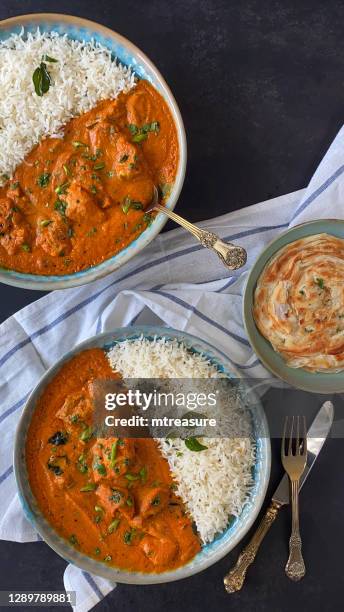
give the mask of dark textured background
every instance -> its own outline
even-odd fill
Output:
[[[151,0],[55,0],[48,2],[37,0],[0,0],[0,18],[32,12],[64,12],[90,18],[115,29],[141,47],[159,68],[172,88],[184,118],[189,150],[187,177],[177,208],[192,220],[204,219],[278,195],[304,187],[342,123],[344,103],[344,4],[336,0]],[[238,595],[227,596],[222,585],[222,576],[236,558],[238,549],[207,571],[179,583],[147,587],[119,586],[97,609],[124,612],[221,611],[242,612],[288,612],[292,611],[335,612],[343,609],[342,598],[344,532],[342,521],[344,501],[343,473],[344,445],[343,440],[330,440],[324,450],[320,460],[302,494],[304,552],[308,573],[303,583],[293,584],[284,575],[289,527],[289,513],[284,510],[264,543],[243,591]],[[22,545],[0,542],[0,589],[62,589],[62,574],[65,563],[43,543]],[[41,294],[1,286],[0,319],[5,318]],[[281,475],[278,459],[279,447],[276,441],[271,486],[272,490]],[[280,399],[270,392],[267,409],[284,411]]]

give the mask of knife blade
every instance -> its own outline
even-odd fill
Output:
[[[304,471],[300,479],[299,490],[302,488],[316,460],[332,426],[334,415],[334,410],[333,405],[330,401],[326,401],[322,406],[315,417],[307,433],[307,463]],[[284,475],[271,499],[281,505],[289,504],[289,493],[290,489],[289,484],[289,478],[287,474]]]

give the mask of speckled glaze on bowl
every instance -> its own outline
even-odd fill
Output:
[[[175,207],[183,185],[185,174],[187,155],[186,137],[183,123],[179,109],[170,89],[159,71],[143,52],[121,35],[104,26],[88,20],[67,15],[48,13],[15,16],[0,22],[0,40],[6,39],[13,33],[19,33],[23,26],[26,31],[33,32],[39,27],[42,32],[48,32],[55,31],[62,35],[66,34],[69,38],[82,41],[88,41],[92,39],[111,50],[113,56],[118,58],[121,63],[132,67],[138,77],[146,79],[151,82],[164,98],[170,109],[176,126],[179,146],[179,162],[175,181],[166,205],[171,211]],[[137,254],[155,238],[167,221],[165,214],[159,213],[152,224],[136,239],[124,249],[112,257],[97,265],[69,275],[52,275],[48,276],[28,274],[0,268],[0,282],[27,289],[42,290],[40,291],[68,288],[83,285],[103,277],[116,270]]]
[[[29,397],[17,428],[14,455],[14,470],[20,499],[26,516],[47,543],[52,548],[67,561],[89,572],[120,583],[141,584],[163,583],[182,579],[202,571],[226,555],[245,535],[255,521],[264,500],[270,475],[271,453],[269,433],[263,409],[257,397],[250,391],[246,404],[252,416],[253,435],[256,442],[256,460],[253,470],[254,484],[247,504],[238,518],[221,534],[211,543],[204,547],[200,553],[186,565],[175,570],[157,574],[147,574],[139,572],[130,572],[110,567],[79,552],[56,533],[41,513],[29,486],[25,457],[25,450],[27,431],[38,399],[46,386],[65,362],[82,350],[95,347],[106,348],[124,340],[138,338],[142,335],[147,338],[161,337],[182,342],[192,351],[205,354],[210,361],[229,376],[239,378],[225,356],[209,344],[191,335],[168,328],[152,326],[139,326],[128,328],[119,328],[111,332],[98,335],[83,342],[61,358],[54,366],[47,371]]]
[[[326,233],[344,239],[344,221],[337,219],[321,219],[296,226],[281,234],[267,246],[254,263],[247,280],[243,302],[243,317],[248,338],[255,352],[266,368],[278,377],[295,387],[315,393],[327,394],[344,392],[344,372],[334,373],[312,373],[300,368],[290,368],[281,356],[274,350],[272,346],[259,331],[254,320],[252,311],[253,307],[254,293],[258,279],[267,263],[281,248],[294,241],[313,234]]]

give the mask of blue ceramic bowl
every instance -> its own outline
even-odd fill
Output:
[[[268,370],[292,386],[311,392],[327,394],[344,392],[344,372],[334,373],[317,373],[309,372],[301,368],[290,368],[280,355],[275,351],[270,343],[262,335],[256,326],[253,315],[254,292],[259,278],[268,262],[281,248],[294,241],[313,234],[326,233],[344,239],[344,221],[337,219],[322,219],[316,221],[308,222],[294,227],[280,235],[268,245],[255,262],[247,279],[243,302],[243,317],[248,338],[256,354]]]
[[[93,39],[109,49],[122,64],[131,66],[138,77],[149,80],[165,99],[173,116],[177,131],[179,146],[179,162],[175,181],[166,205],[171,211],[175,207],[183,185],[185,174],[187,154],[186,140],[184,126],[178,106],[168,86],[159,71],[143,52],[125,38],[106,27],[85,19],[59,14],[41,13],[14,17],[0,22],[0,40],[6,39],[13,33],[19,33],[23,26],[26,31],[35,32],[38,26],[42,32],[48,32],[55,31],[62,35],[66,34],[69,38],[82,41],[88,41]],[[0,269],[0,282],[27,289],[46,290],[63,289],[86,284],[90,282],[103,277],[119,268],[138,253],[155,238],[167,221],[165,214],[159,213],[152,224],[140,236],[124,249],[109,259],[97,265],[73,274],[59,276],[55,275],[46,276],[22,273],[10,270]]]
[[[247,393],[245,402],[252,416],[252,428],[256,446],[256,459],[253,471],[254,483],[249,499],[240,516],[233,521],[225,531],[215,538],[213,542],[203,547],[200,553],[186,565],[175,570],[157,574],[147,574],[139,572],[131,572],[110,567],[79,552],[56,533],[42,514],[30,489],[25,458],[25,448],[28,429],[38,399],[47,385],[64,363],[81,350],[94,347],[107,348],[123,340],[138,338],[142,335],[146,338],[163,337],[182,342],[193,352],[205,354],[210,361],[230,377],[239,378],[225,356],[208,343],[186,333],[167,328],[151,326],[138,326],[129,328],[120,328],[108,333],[101,334],[85,341],[63,357],[51,368],[46,373],[31,394],[24,409],[17,429],[14,454],[15,475],[21,502],[26,516],[47,543],[52,548],[67,561],[93,574],[99,575],[106,579],[122,583],[143,584],[164,583],[188,577],[205,569],[223,557],[237,545],[251,527],[257,516],[264,500],[270,475],[271,452],[268,428],[263,409],[259,400],[251,390]]]

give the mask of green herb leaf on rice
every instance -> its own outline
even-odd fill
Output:
[[[52,83],[51,76],[47,68],[46,63],[42,61],[38,67],[35,70],[32,77],[33,82],[36,94],[41,97],[49,91],[50,86]]]
[[[203,451],[208,449],[208,447],[200,443],[198,439],[194,437],[191,437],[184,440],[185,444],[185,445],[190,451],[197,452]]]

